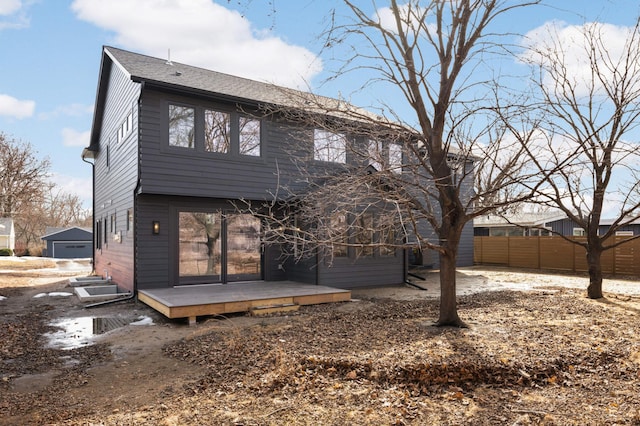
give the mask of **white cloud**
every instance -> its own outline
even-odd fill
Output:
[[[63,145],[69,147],[85,147],[89,145],[90,131],[79,132],[73,129],[69,128],[62,128]]]
[[[0,94],[0,116],[6,116],[20,119],[33,116],[35,108],[35,102],[30,100],[20,100],[8,95]]]
[[[20,0],[0,0],[0,15],[5,16],[10,15],[16,12],[20,9],[22,5]]]
[[[29,27],[29,18],[27,14],[27,8],[36,0],[0,0],[0,30],[9,29],[17,29]]]
[[[93,113],[94,105],[87,105],[76,103],[72,104],[59,106],[52,111],[47,112],[43,112],[37,115],[39,119],[46,120],[56,118],[62,116],[75,117],[79,117],[87,115]]]
[[[598,81],[593,82],[590,54],[600,55],[596,60],[601,64],[599,68],[600,76],[609,85],[613,80],[613,73],[611,68],[612,64],[624,64],[625,60],[638,61],[631,56],[637,53],[637,48],[628,45],[633,28],[603,23],[593,22],[580,25],[570,25],[562,21],[550,21],[528,32],[522,39],[522,45],[525,50],[519,57],[520,62],[537,64],[561,61],[566,68],[565,74],[573,79],[576,85],[578,95],[585,95],[594,89],[599,89],[602,83]],[[591,51],[587,35],[593,33],[598,39],[604,41],[601,46],[606,47],[606,51]],[[557,84],[547,76],[545,82],[548,86]]]
[[[209,69],[295,88],[302,88],[308,85],[312,78],[322,70],[322,64],[318,57],[303,47],[288,44],[280,38],[252,27],[251,23],[239,13],[225,8],[209,0],[139,0],[135,2],[128,0],[74,0],[71,6],[78,18],[115,33],[113,42],[118,46],[165,59],[170,48],[172,60]]]
[[[65,193],[77,195],[83,203],[84,208],[92,208],[93,186],[90,174],[90,166],[86,164],[88,177],[84,178],[55,173],[50,176],[49,180],[55,185],[57,189]]]

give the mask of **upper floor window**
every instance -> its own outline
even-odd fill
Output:
[[[384,167],[395,173],[402,173],[402,149],[401,145],[393,143],[384,143],[380,141],[373,140],[369,140],[368,145],[368,150],[369,164],[373,166],[376,170],[381,171]]]
[[[199,106],[192,106],[178,105],[169,103],[168,108],[168,124],[169,147],[176,147],[191,148],[195,151],[240,156],[261,157],[261,119],[241,115],[234,111],[227,111]]]
[[[231,137],[230,131],[231,129],[231,125],[230,114],[224,112],[209,110],[205,110],[204,120],[205,122],[205,151],[209,152],[228,153],[230,149]]]
[[[194,130],[195,124],[195,108],[169,104],[169,145],[175,147],[194,148],[195,146]]]
[[[574,227],[573,230],[573,236],[578,236],[580,237],[585,236],[585,230],[582,228]]]
[[[402,173],[402,146],[398,144],[394,143],[389,143],[389,166],[392,172],[397,173]]]
[[[314,129],[314,159],[322,161],[346,164],[346,139],[345,135],[339,133],[335,133],[320,129]]]
[[[118,129],[117,138],[117,143],[119,143],[131,132],[133,125],[133,113],[130,111],[119,127]]]
[[[241,155],[256,156],[260,156],[261,145],[260,142],[261,126],[259,120],[241,116],[239,119],[239,151]]]

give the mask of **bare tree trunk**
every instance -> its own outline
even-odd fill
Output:
[[[441,289],[439,318],[437,324],[439,326],[445,326],[466,327],[466,325],[459,317],[457,312],[456,281],[456,270],[459,244],[463,224],[452,223],[452,219],[458,217],[452,208],[448,215],[444,215],[444,225],[441,231],[440,243],[443,249],[440,253],[439,257],[440,263],[440,281]]]
[[[459,317],[457,311],[456,284],[456,262],[457,254],[441,253],[439,257],[440,261],[440,281],[441,285],[440,298],[440,310],[437,326],[448,326],[465,327],[464,323]]]
[[[602,287],[603,277],[601,261],[601,256],[603,251],[602,242],[598,236],[594,238],[589,238],[589,248],[587,251],[587,260],[590,283],[587,289],[588,298],[593,299],[598,299],[603,298]]]

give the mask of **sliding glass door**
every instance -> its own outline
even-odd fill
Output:
[[[181,211],[178,218],[179,228],[178,236],[179,240],[179,275],[181,284],[198,283],[211,283],[254,280],[262,279],[262,257],[260,237],[260,220],[249,214],[233,213],[225,213],[221,211],[205,212]]]

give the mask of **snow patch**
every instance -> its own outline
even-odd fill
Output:
[[[39,293],[33,296],[33,298],[40,298],[48,296],[51,297],[68,297],[73,295],[72,293],[66,292],[51,292],[49,293]]]
[[[152,325],[154,324],[152,318],[145,316],[141,317],[136,321],[130,323],[130,325],[140,326],[145,325]]]
[[[0,295],[0,301],[5,300],[8,298],[4,296],[2,296]]]

